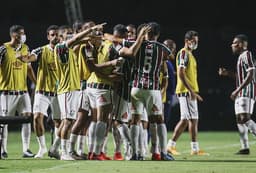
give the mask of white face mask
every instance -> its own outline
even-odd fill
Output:
[[[21,41],[20,39],[21,43],[25,43],[26,41],[26,35],[24,34],[22,35],[21,36]]]
[[[192,50],[196,50],[198,46],[198,44],[196,43],[191,43],[193,44],[189,44],[188,47]]]
[[[73,36],[73,34],[67,34],[66,36],[66,40],[68,40],[72,38]]]

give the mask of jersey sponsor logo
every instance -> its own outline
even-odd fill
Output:
[[[22,67],[23,63],[18,61],[16,61],[12,63],[13,67],[13,68],[18,70],[22,69]]]

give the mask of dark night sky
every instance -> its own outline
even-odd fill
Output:
[[[118,23],[128,24],[131,23],[138,25],[145,22],[151,21],[155,21],[159,23],[162,29],[161,41],[166,38],[171,38],[176,41],[178,49],[182,47],[184,34],[188,30],[193,29],[199,31],[200,40],[199,47],[195,54],[198,59],[199,82],[201,87],[201,93],[206,100],[200,105],[202,118],[203,122],[209,120],[214,121],[220,119],[228,122],[230,119],[223,117],[230,117],[234,120],[233,113],[233,104],[228,98],[230,93],[234,87],[234,82],[218,77],[217,72],[219,66],[223,66],[233,69],[237,59],[231,54],[230,44],[234,36],[241,33],[248,34],[250,50],[256,49],[256,23],[254,18],[255,14],[255,7],[252,0],[235,0],[231,1],[217,0],[196,0],[192,1],[184,0],[143,0],[111,1],[81,0],[84,19],[91,19],[97,22],[107,22],[106,31],[111,32],[111,28]],[[0,32],[0,44],[9,40],[9,27],[14,24],[20,24],[24,26],[27,34],[27,44],[32,48],[42,45],[46,43],[45,32],[47,26],[54,24],[61,25],[66,23],[64,4],[62,0],[11,0],[4,2],[0,11],[0,19],[1,23]],[[201,127],[206,129],[208,127]]]

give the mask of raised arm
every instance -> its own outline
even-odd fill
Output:
[[[120,56],[129,57],[135,57],[144,40],[146,34],[150,31],[150,27],[148,26],[146,26],[141,29],[139,34],[135,42],[132,46],[128,48],[124,47],[119,51]]]

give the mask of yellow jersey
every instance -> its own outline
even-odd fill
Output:
[[[57,71],[54,56],[54,49],[51,48],[50,45],[46,45],[33,50],[32,51],[31,53],[36,55],[38,64],[37,79],[36,87],[36,91],[56,92],[57,92]]]
[[[19,55],[25,56],[29,54],[29,49],[27,45],[25,44],[21,44],[18,48],[14,48],[10,45],[9,41],[8,43],[4,43],[4,44],[0,49],[0,90],[24,91],[27,91],[27,66],[28,64],[23,62],[19,59],[16,58],[16,54],[21,54]]]
[[[55,50],[55,62],[57,71],[57,75],[58,85],[57,94],[60,94],[71,91],[80,90],[80,78],[79,73],[78,58],[74,52],[73,49],[67,47],[65,41],[64,43],[60,43],[56,45]]]
[[[81,81],[87,80],[90,77],[91,73],[88,67],[86,61],[86,57],[84,56],[86,56],[84,52],[85,52],[85,49],[86,45],[84,44],[83,43],[80,47],[78,60],[79,64],[80,77]]]
[[[101,64],[114,59],[113,57],[118,56],[113,54],[117,53],[118,52],[114,49],[113,44],[112,42],[108,41],[104,41],[100,47],[99,48],[97,52],[97,63],[100,64]],[[105,78],[100,77],[94,72],[93,71],[87,81],[88,85],[90,83],[95,83],[106,84],[111,86],[113,85],[112,82]],[[113,69],[113,67],[107,67],[101,70],[102,73],[108,75],[112,73]]]
[[[197,65],[196,60],[192,53],[188,49],[184,48],[182,48],[178,53],[176,57],[176,65],[177,69],[182,67],[185,68],[186,79],[194,92],[199,92],[199,88],[197,78]],[[185,86],[177,74],[177,80],[176,93],[178,93],[176,94],[189,92],[189,91]]]

